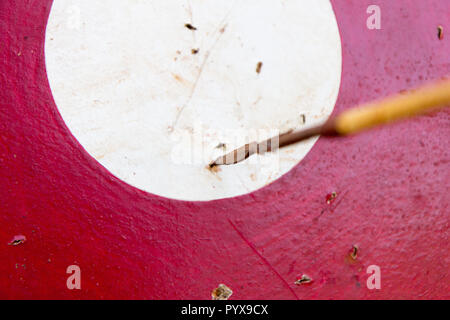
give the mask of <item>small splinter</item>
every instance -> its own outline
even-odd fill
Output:
[[[262,62],[258,62],[256,67],[256,71],[259,75],[260,74],[263,64]]]
[[[193,24],[187,23],[185,25],[186,28],[193,31],[197,30],[197,28],[192,25]]]
[[[359,249],[360,248],[356,245],[353,245],[352,249],[350,253],[350,257],[354,260],[358,259],[357,258],[358,253]]]
[[[443,39],[443,28],[442,26],[438,26],[438,39],[441,40]]]
[[[330,193],[332,194],[327,195],[327,201],[326,199],[327,204],[331,204],[336,198],[337,197],[337,193],[335,192]]]
[[[215,162],[211,162],[206,168],[208,168],[206,169],[213,173],[216,173],[222,170],[220,168]]]
[[[18,235],[14,237],[8,244],[14,246],[20,245],[21,244],[25,242],[26,241],[26,237],[22,235]]]
[[[219,143],[216,147],[216,149],[221,149],[219,148],[225,149],[226,148],[226,144],[224,143]]]
[[[223,284],[220,284],[217,288],[212,291],[212,300],[228,300],[233,293],[233,292],[230,288]]]
[[[209,163],[208,168],[211,169],[215,167],[216,166],[218,165],[213,161],[214,162]]]
[[[303,285],[312,283],[312,278],[305,274],[304,274],[297,280],[296,280],[294,284],[299,285]]]
[[[301,114],[300,116],[302,124],[305,124],[306,122],[306,115],[305,114]]]

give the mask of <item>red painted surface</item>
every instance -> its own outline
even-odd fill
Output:
[[[450,298],[449,202],[450,176],[449,152],[450,114],[448,110],[344,139],[321,138],[309,154],[297,167],[274,183],[254,193],[229,200],[196,203],[167,200],[135,189],[116,179],[87,154],[65,127],[52,98],[45,71],[44,38],[46,23],[52,0],[17,1],[2,0],[0,8],[0,298],[75,298],[210,299],[211,291],[221,282],[234,289],[233,299],[314,299]],[[382,30],[372,32],[366,28],[366,9],[372,0],[334,0],[333,4],[341,32],[343,48],[343,78],[336,111],[450,74],[450,38],[437,39],[437,25],[449,31],[450,2],[446,0],[377,1],[382,11]],[[81,267],[82,289],[71,291],[66,288],[66,268],[73,263]],[[382,290],[369,291],[366,286],[366,268],[373,264],[381,267]],[[297,286],[293,284],[301,274],[308,274],[315,281],[309,286]],[[26,241],[17,246],[7,245],[15,235],[25,235]],[[351,262],[347,254],[356,243],[359,249],[357,259]],[[326,196],[335,191],[338,196],[328,205]]]

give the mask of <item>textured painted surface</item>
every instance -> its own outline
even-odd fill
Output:
[[[143,298],[147,299],[184,298],[210,299],[211,292],[221,282],[233,289],[233,299],[276,298],[280,299],[345,298],[375,299],[388,298],[450,298],[449,197],[449,154],[450,114],[447,110],[345,139],[321,139],[302,162],[279,180],[260,191],[241,197],[204,203],[171,201],[139,191],[114,178],[85,152],[67,130],[54,105],[46,77],[43,52],[46,21],[52,1],[5,1],[0,2],[0,189],[0,298]],[[377,1],[383,12],[382,31],[370,31],[365,28],[367,1],[337,1],[333,3],[341,33],[343,49],[343,75],[341,89],[335,110],[339,111],[364,101],[412,87],[426,81],[450,74],[450,38],[437,39],[437,25],[449,30],[450,1]],[[365,287],[365,268],[372,264],[380,265],[382,273],[382,290],[371,291]],[[66,287],[66,267],[72,264],[80,265],[82,272],[82,291],[69,291]],[[315,281],[306,287],[293,285],[300,274],[308,274]],[[349,263],[346,256],[354,243],[360,247],[356,263]],[[17,235],[24,235],[27,241],[15,246],[7,244]],[[327,203],[333,190],[338,196]]]

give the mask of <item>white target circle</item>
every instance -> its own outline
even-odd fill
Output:
[[[113,174],[133,186],[164,197],[186,200],[213,200],[246,194],[271,183],[296,165],[309,151],[317,139],[312,139],[282,150],[278,153],[250,159],[237,165],[222,167],[218,173],[207,169],[207,163],[222,153],[240,146],[245,142],[266,138],[277,132],[312,125],[326,119],[332,112],[340,85],[342,59],[340,37],[335,16],[329,0],[286,0],[282,1],[260,0],[239,1],[224,0],[206,1],[202,0],[122,1],[54,0],[48,23],[45,48],[48,79],[57,107],[69,129],[86,151]]]

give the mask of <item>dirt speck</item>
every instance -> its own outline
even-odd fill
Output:
[[[443,39],[444,35],[444,30],[442,26],[438,26],[438,39],[441,40]]]
[[[230,298],[233,293],[233,292],[230,288],[223,284],[220,284],[217,288],[213,290],[211,294],[212,296],[212,300],[227,300]]]
[[[191,53],[194,55],[198,54],[200,50],[199,48],[193,48],[192,50],[191,48]]]
[[[205,168],[209,171],[214,174],[220,172],[221,170],[219,166],[211,163],[212,164],[210,164]]]
[[[326,197],[326,202],[327,204],[331,204],[336,198],[337,197],[337,193],[335,192],[333,192],[329,194]]]
[[[301,114],[300,116],[300,120],[302,124],[305,124],[306,122],[306,115],[305,114]]]
[[[186,28],[193,31],[197,30],[197,28],[192,25],[193,24],[187,23],[185,25]]]
[[[263,64],[262,62],[258,62],[256,68],[256,73],[259,74],[261,73],[261,71]]]
[[[14,246],[16,246],[22,244],[26,241],[26,237],[23,235],[17,235],[7,244]]]
[[[305,274],[302,274],[295,282],[294,284],[299,285],[308,285],[312,283],[313,281],[313,279],[309,276]]]
[[[349,252],[349,258],[354,261],[357,259],[358,255],[359,249],[358,245],[353,245],[350,251]]]

